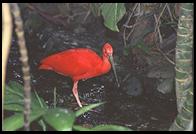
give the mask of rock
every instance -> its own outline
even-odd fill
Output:
[[[143,90],[140,80],[135,77],[130,77],[132,78],[128,78],[128,79],[125,83],[123,89],[128,95],[135,96],[141,95],[141,94]]]
[[[74,33],[76,33],[77,34],[86,32],[86,29],[81,26],[79,26],[74,29]]]
[[[102,38],[100,38],[87,33],[88,32],[76,33],[68,31],[67,32],[61,29],[56,29],[50,28],[52,29],[46,28],[48,29],[43,30],[40,35],[44,35],[42,36],[44,37],[40,38],[40,42],[44,42],[40,45],[42,45],[41,49],[43,52],[43,57],[68,49],[73,48],[79,48],[77,47],[84,48],[89,48],[97,52],[100,51],[101,53],[101,49],[103,44],[101,41],[98,40]]]
[[[175,72],[174,67],[166,66],[160,67],[162,66],[157,66],[153,68],[147,73],[147,77],[150,78],[173,78],[175,76]]]
[[[135,29],[131,36],[131,39],[129,44],[128,42],[128,46],[134,46],[138,44],[142,39],[143,41],[144,36],[149,33],[153,31],[155,24],[153,20],[154,17],[151,15],[147,16],[138,16],[138,22],[139,22],[135,27]]]
[[[168,78],[170,79],[165,79],[158,85],[157,90],[162,93],[164,94],[169,93],[172,91],[174,83],[174,78]]]
[[[97,83],[95,84],[90,83],[90,81],[85,81],[84,83],[80,85],[80,93],[78,94],[81,94],[83,100],[84,98],[85,102],[90,103],[96,103],[104,100],[105,93],[104,88],[105,88],[104,85],[98,84]]]

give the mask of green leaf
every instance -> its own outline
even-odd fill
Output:
[[[115,31],[119,32],[119,30],[117,26],[117,24],[122,18],[126,12],[126,10],[124,4],[125,3],[105,3],[101,5],[100,10],[101,8],[101,13],[104,19],[104,25],[108,28],[113,31]]]
[[[86,128],[82,126],[76,125],[74,125],[73,128],[74,130],[79,131],[91,131],[91,129],[90,128]]]
[[[93,131],[132,131],[132,130],[126,127],[115,125],[99,125],[91,129]]]
[[[12,81],[7,85],[6,86],[5,93],[4,108],[5,110],[16,111],[23,111],[23,96],[22,87],[23,89],[22,85],[19,84],[19,83]]]
[[[9,85],[6,85],[5,95],[4,108],[5,110],[14,111],[23,111],[24,107],[24,103],[23,98],[24,100],[23,90],[23,86],[20,84],[14,81],[12,81],[7,84]],[[47,108],[47,106],[43,99],[41,98],[36,94],[32,93],[31,98],[31,106],[32,110],[37,109],[44,108],[42,107]]]
[[[78,117],[86,112],[87,112],[92,109],[101,105],[105,103],[103,102],[99,103],[93,104],[86,106],[83,107],[74,113],[77,115],[75,116]]]
[[[43,116],[45,121],[56,130],[61,131],[71,131],[72,129],[73,124],[75,119],[75,114],[71,111],[66,110],[68,109],[54,108],[56,109],[51,109],[47,111],[47,113]]]
[[[24,117],[23,113],[17,113],[13,115],[14,116],[9,117],[4,120],[3,129],[5,131],[13,131],[18,129],[22,127],[23,127],[24,123]],[[32,112],[32,114],[30,116],[30,122],[34,121],[35,120],[44,114],[45,110],[41,109],[40,110],[36,110],[36,112]]]
[[[15,81],[10,81],[8,84],[10,88],[14,90],[16,94],[17,94],[22,97],[23,96],[23,92],[22,94],[21,92],[23,88],[23,85],[22,85],[19,83]]]
[[[31,103],[33,111],[35,109],[43,108],[47,109],[47,107],[48,107],[43,98],[39,97],[35,89],[34,92],[31,96],[32,103],[31,101]]]
[[[73,128],[78,131],[132,131],[132,130],[126,127],[115,125],[99,125],[93,128],[86,128],[82,126],[76,125],[74,125]]]
[[[4,110],[13,111],[20,112],[18,111],[23,111],[23,104],[19,105],[21,104],[13,104],[16,102],[11,102],[11,101],[8,103],[4,104]]]

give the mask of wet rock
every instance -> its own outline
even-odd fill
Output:
[[[140,81],[140,80],[135,77],[131,77],[130,79],[129,77],[124,85],[123,89],[128,95],[135,96],[141,95],[141,94],[143,90],[142,85]]]
[[[32,12],[30,13],[29,14],[29,15],[27,19],[25,20],[24,24],[24,28],[25,32],[27,32],[29,34],[33,34],[39,31],[43,26],[47,24],[43,19],[43,18],[40,17],[37,13],[33,12]]]
[[[85,102],[91,103],[102,102],[104,100],[105,94],[104,89],[104,85],[99,84],[95,84],[95,83],[90,85],[90,82],[89,85],[88,82],[83,83],[80,87],[80,91],[82,92],[80,92],[82,95],[82,100],[83,98]],[[87,87],[87,83],[88,85]]]
[[[79,25],[79,26],[74,29],[74,31],[77,35],[77,33],[82,33],[86,32],[86,29]]]
[[[150,119],[152,120],[156,120],[154,121],[158,120],[156,117],[151,116]]]
[[[45,42],[43,43],[41,48],[44,54],[44,57],[61,51],[72,48],[89,48],[97,52],[101,52],[102,48],[102,46],[104,43],[102,38],[89,34],[88,33],[83,31],[78,33],[74,33],[72,30],[72,33],[68,32],[66,32],[62,29],[45,29],[39,34],[43,36],[40,39],[41,42]]]
[[[169,93],[172,91],[174,84],[174,79],[172,78],[168,78],[170,79],[165,79],[158,85],[157,90],[162,93],[164,94]]]

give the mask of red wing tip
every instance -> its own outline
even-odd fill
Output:
[[[42,64],[39,66],[39,70],[40,69],[52,70],[52,67],[49,66],[44,64]]]

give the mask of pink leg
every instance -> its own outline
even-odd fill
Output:
[[[81,103],[79,99],[77,87],[78,83],[78,81],[74,81],[74,85],[72,91],[74,95],[79,106],[82,107]]]

